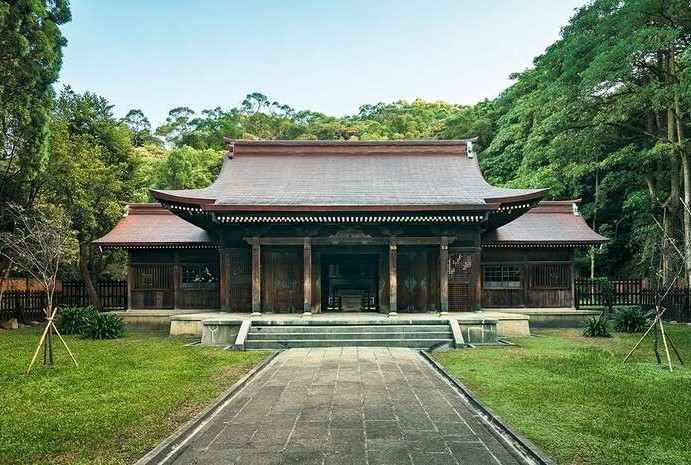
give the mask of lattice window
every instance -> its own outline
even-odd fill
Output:
[[[483,288],[518,288],[522,287],[521,272],[521,265],[485,265],[483,268]]]
[[[571,287],[571,269],[569,264],[535,264],[531,266],[531,283],[533,288],[552,289],[565,289]]]
[[[198,264],[196,265],[186,265],[182,266],[182,272],[181,276],[182,280],[181,284],[181,288],[186,289],[214,289],[218,288],[218,267],[210,264]]]
[[[449,275],[448,280],[449,306],[449,310],[453,312],[468,311],[471,309],[471,284],[470,282],[471,278],[472,260],[471,256],[463,253],[454,252],[449,254]]]
[[[132,283],[133,289],[138,290],[165,289],[173,289],[173,269],[172,265],[137,265],[132,267]]]

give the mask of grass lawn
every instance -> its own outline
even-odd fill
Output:
[[[56,366],[52,369],[45,368],[39,363],[27,378],[23,375],[40,335],[38,327],[13,331],[0,331],[0,464],[121,464],[132,463],[185,422],[267,356],[267,353],[231,352],[213,348],[183,347],[189,341],[165,337],[161,333],[129,332],[122,339],[98,341],[65,337],[80,365],[78,369],[72,365],[63,347],[56,342]]]
[[[580,330],[543,330],[536,333],[542,337],[514,339],[520,347],[459,350],[433,354],[435,358],[501,416],[562,464],[638,465],[643,464],[691,464],[691,370],[675,365],[675,373],[669,373],[665,365],[657,366],[652,350],[652,338],[645,340],[642,350],[624,366],[621,361],[640,335],[630,334],[616,334],[610,339],[582,338]],[[691,364],[691,326],[667,326],[687,362]]]

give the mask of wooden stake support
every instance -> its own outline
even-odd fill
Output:
[[[57,308],[53,308],[51,311],[49,308],[46,312],[47,317],[47,323],[28,367],[25,373],[27,375],[29,374],[42,347],[44,350],[44,365],[48,364],[45,358],[49,358],[49,363],[52,367],[54,361],[53,356],[52,343],[49,339],[52,335],[53,330],[66,349],[76,367],[78,367],[78,364],[74,356],[68,346],[66,342],[61,335],[54,324],[54,318]]]
[[[659,327],[662,339],[668,366],[670,372],[673,372],[673,366],[669,350],[669,346],[671,346],[681,364],[684,365],[684,362],[677,348],[669,334],[665,328],[662,319],[662,315],[665,313],[666,309],[660,310],[658,305],[655,309],[655,317],[650,326],[626,356],[622,363],[626,363],[631,356],[637,349],[643,341],[654,328]],[[658,364],[660,361],[658,357]]]

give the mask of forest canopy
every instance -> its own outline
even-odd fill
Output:
[[[0,37],[0,71],[8,85],[0,86],[0,147],[0,205],[15,203],[26,209],[56,206],[64,210],[79,241],[79,266],[72,270],[89,282],[114,271],[106,265],[114,260],[95,251],[91,241],[111,228],[121,215],[120,201],[148,201],[148,188],[193,188],[206,186],[215,178],[227,147],[224,139],[376,140],[478,138],[478,157],[486,178],[495,185],[526,188],[548,187],[552,199],[582,199],[581,213],[590,225],[611,240],[606,246],[580,258],[581,275],[589,273],[591,257],[596,276],[651,277],[671,271],[675,247],[686,249],[686,277],[691,280],[691,212],[685,207],[691,200],[690,146],[687,140],[691,114],[691,6],[683,0],[596,0],[579,9],[563,29],[560,39],[534,60],[533,66],[512,76],[514,83],[496,98],[469,105],[417,100],[362,105],[356,115],[336,117],[311,110],[297,109],[255,91],[237,105],[195,111],[182,105],[171,109],[164,123],[155,129],[141,109],[132,109],[122,118],[115,118],[107,98],[86,92],[80,94],[69,88],[52,91],[65,41],[57,27],[70,19],[66,1],[18,2],[33,7],[0,9],[0,21],[42,25],[43,31],[25,30],[22,36]],[[42,66],[6,67],[13,53]],[[25,40],[41,44],[23,56]],[[43,21],[26,22],[22,15],[34,15]],[[35,62],[32,53],[40,54],[43,59]]]

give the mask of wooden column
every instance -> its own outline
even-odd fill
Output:
[[[128,310],[132,309],[132,288],[133,284],[132,282],[134,275],[132,269],[132,251],[128,249],[127,254],[127,300],[126,309]]]
[[[252,316],[261,316],[261,248],[258,237],[251,240],[252,256]]]
[[[391,237],[389,245],[389,316],[396,316],[397,314],[397,245],[395,239]]]
[[[173,297],[174,305],[175,310],[180,307],[180,299],[181,277],[181,271],[179,261],[178,253],[176,250],[173,254],[174,258],[173,271],[173,289],[174,299]]]
[[[303,261],[304,283],[304,287],[303,291],[304,297],[304,316],[311,316],[312,306],[312,255],[311,238],[304,238],[303,245]]]
[[[229,261],[228,253],[227,249],[221,248],[219,251],[219,303],[221,310],[228,311],[228,295]]]
[[[439,260],[440,304],[440,314],[444,315],[448,313],[449,309],[448,282],[449,284],[449,257],[448,242],[443,239],[440,248]]]

